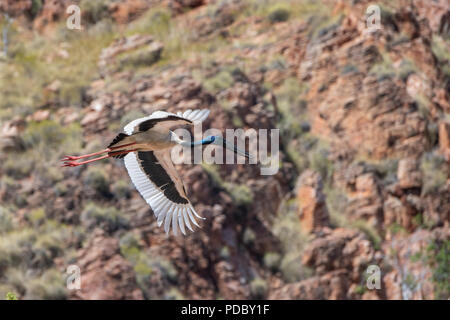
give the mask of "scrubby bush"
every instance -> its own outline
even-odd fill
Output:
[[[164,298],[166,300],[184,300],[184,296],[183,295],[179,290],[175,288],[171,288],[170,290],[165,293]]]
[[[9,291],[6,295],[6,300],[18,300],[16,295],[14,293],[10,292]]]
[[[250,228],[249,227],[245,229],[243,236],[243,242],[248,245],[253,243],[256,239],[256,235],[254,231]]]
[[[445,164],[445,160],[443,156],[438,154],[432,153],[426,153],[422,156],[420,165],[423,176],[422,195],[427,195],[435,192],[439,190],[446,182],[448,177],[448,173],[444,169]]]
[[[275,23],[287,21],[289,19],[290,13],[288,9],[283,7],[274,7],[270,12],[268,16],[268,18],[271,23]]]
[[[1,235],[10,231],[13,229],[14,225],[11,211],[7,208],[6,207],[0,206],[0,235]]]
[[[96,23],[100,21],[105,18],[109,17],[108,5],[113,1],[109,0],[94,0],[96,1],[88,0],[82,0],[80,3],[80,7],[82,11],[85,15],[89,22],[94,23]]]
[[[120,211],[113,207],[100,207],[93,203],[88,203],[81,214],[81,221],[90,231],[96,227],[100,227],[109,232],[113,232],[119,229],[127,227],[128,223],[127,219],[121,215]]]
[[[267,283],[264,279],[257,277],[250,282],[250,293],[252,298],[255,299],[264,299],[266,296],[268,288]]]
[[[97,167],[89,167],[87,171],[85,172],[83,180],[84,184],[94,190],[99,194],[105,196],[109,195],[109,180],[107,175],[104,169]]]
[[[279,253],[273,252],[269,252],[264,255],[264,265],[273,272],[275,272],[279,270],[280,269],[280,265],[281,257]]]
[[[46,218],[46,214],[44,208],[39,208],[31,211],[27,216],[29,221],[31,222],[33,226],[37,226],[42,224],[45,220]]]
[[[3,169],[6,174],[7,175],[15,179],[21,179],[26,177],[30,175],[34,167],[34,166],[33,162],[29,159],[24,157],[9,157],[3,165]]]
[[[118,180],[112,185],[111,190],[114,196],[119,199],[122,198],[129,198],[131,194],[132,189],[130,184],[128,181],[122,180]]]
[[[232,86],[234,82],[234,80],[231,74],[228,70],[222,70],[213,76],[204,80],[203,85],[207,91],[211,92],[212,93],[217,93]]]
[[[229,246],[223,246],[220,250],[220,257],[225,260],[230,258],[230,251],[228,247]]]
[[[32,2],[31,13],[33,17],[36,17],[41,10],[43,6],[42,0],[32,0]]]
[[[274,221],[273,228],[273,233],[280,241],[282,247],[280,267],[280,270],[285,281],[290,282],[295,282],[306,278],[311,275],[311,271],[301,263],[301,259],[304,247],[307,242],[307,237],[303,234],[298,221],[296,201],[295,198],[282,203],[280,210]]]
[[[41,276],[34,277],[30,279],[26,277],[24,282],[25,290],[25,294],[24,299],[32,299],[55,300],[62,300],[67,298],[67,294],[64,276],[64,274],[56,269],[52,268],[47,270],[43,272]]]
[[[239,185],[231,183],[225,182],[224,187],[232,197],[236,204],[244,206],[249,205],[253,202],[253,195],[251,189],[247,186],[243,184]]]
[[[450,240],[440,241],[436,241],[431,242],[427,248],[427,255],[426,259],[428,263],[433,269],[433,274],[432,279],[435,285],[435,294],[437,299],[449,300],[450,296],[450,265],[449,261],[450,253]]]

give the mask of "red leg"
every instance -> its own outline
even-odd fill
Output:
[[[70,161],[65,161],[62,167],[73,167],[85,164],[96,161],[104,159],[110,157],[109,155],[105,155],[105,156],[100,157],[84,161],[80,162]]]
[[[132,145],[136,144],[135,142],[133,143],[126,144],[124,145],[116,146],[102,150],[98,152],[93,153],[79,156],[66,156],[60,161],[64,161],[77,160],[87,158],[89,157],[98,155],[109,152],[116,149]]]
[[[80,156],[66,156],[60,161],[77,160],[87,158],[89,157],[99,155],[110,151],[112,150],[108,148],[103,150],[102,150],[98,152],[93,153]]]
[[[107,158],[112,156],[116,156],[122,154],[127,154],[127,153],[136,151],[138,149],[132,149],[134,150],[130,150],[122,151],[112,152],[107,155],[100,157],[84,161],[80,162],[71,161],[65,160],[64,165],[63,163],[62,167],[73,167],[89,163]]]

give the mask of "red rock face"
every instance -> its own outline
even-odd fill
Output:
[[[127,0],[122,2],[114,2],[110,4],[108,8],[111,15],[117,23],[122,24],[129,22],[133,20],[145,11],[149,6],[147,2],[143,0]]]
[[[0,3],[0,12],[4,12],[9,14],[10,16],[14,17],[19,16],[27,12],[31,9],[32,5],[32,1],[30,0],[2,0]]]
[[[447,161],[450,159],[450,123],[445,122],[441,122],[439,126],[439,132],[440,150],[445,157],[446,157]]]
[[[328,226],[329,222],[329,217],[322,188],[323,187],[320,174],[310,171],[306,171],[300,176],[297,197],[300,203],[299,208],[299,215],[301,226],[305,232],[311,232],[322,227]]]

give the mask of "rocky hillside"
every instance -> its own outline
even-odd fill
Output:
[[[313,0],[256,1],[230,0],[102,0],[96,1],[0,0],[0,28],[7,29],[8,49],[0,58],[0,298],[13,291],[20,299],[449,299],[450,201],[450,7],[447,0],[379,1],[382,29],[367,33],[365,12],[371,1]],[[205,126],[224,131],[228,128],[280,128],[280,171],[274,176],[262,176],[257,165],[177,165],[193,204],[205,220],[200,231],[185,237],[167,236],[157,225],[150,208],[134,189],[121,160],[107,160],[84,167],[60,168],[58,159],[67,154],[80,154],[104,148],[128,121],[156,110],[178,111],[203,107],[212,110]],[[75,3],[82,9],[82,30],[69,30],[66,26],[66,6]],[[66,289],[67,266],[74,264],[81,268],[82,290]],[[370,290],[366,285],[368,266],[377,265],[381,272],[381,289]]]

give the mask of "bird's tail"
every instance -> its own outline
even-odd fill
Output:
[[[108,146],[108,148],[110,148],[117,144],[123,140],[127,137],[128,137],[128,135],[124,133],[119,133]]]
[[[119,133],[108,146],[109,149],[113,148],[116,146],[126,138],[130,135],[123,133]],[[108,155],[115,158],[120,159],[124,157],[125,157],[126,153],[120,152],[120,150],[116,150],[113,152],[108,152]]]

